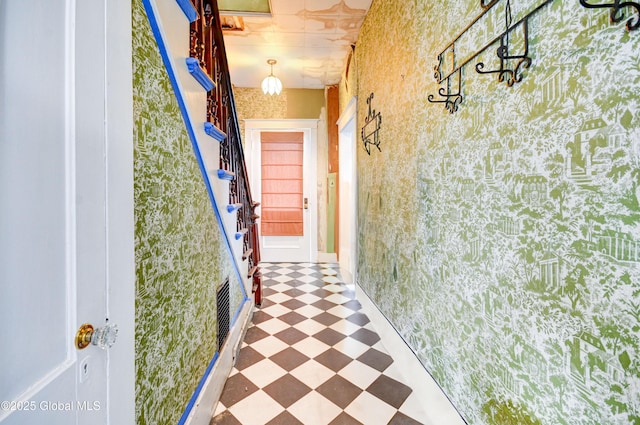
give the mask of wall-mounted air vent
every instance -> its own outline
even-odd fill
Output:
[[[230,307],[229,280],[228,278],[217,288],[216,301],[217,314],[218,334],[217,332],[218,340],[218,351],[220,351],[226,340],[230,329]]]

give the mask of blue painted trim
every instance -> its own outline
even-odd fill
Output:
[[[204,125],[204,129],[206,134],[207,134],[219,142],[221,142],[226,139],[227,135],[213,124],[209,122],[205,122]]]
[[[219,352],[216,352],[213,357],[206,370],[197,387],[187,405],[177,425],[184,425],[194,406],[203,388],[205,383],[211,372],[219,356]]]
[[[227,205],[227,211],[230,213],[234,212],[238,210],[243,207],[243,204],[241,203],[237,203],[235,204],[231,204]]]
[[[246,228],[241,230],[237,232],[236,231],[235,238],[236,240],[240,240],[248,231]]]
[[[219,169],[217,172],[218,178],[222,180],[226,180],[231,181],[235,179],[235,173],[223,169]]]
[[[194,22],[198,17],[198,13],[197,11],[190,0],[177,0],[177,2],[180,7],[189,21],[190,22]]]
[[[207,92],[215,88],[215,84],[207,74],[201,67],[199,61],[196,59],[188,56],[185,60],[188,69],[191,74],[200,84]]]
[[[195,156],[197,160],[214,212],[216,219],[224,237],[225,244],[235,270],[240,288],[245,299],[249,298],[244,284],[245,280],[233,253],[230,236],[225,229],[224,224],[220,215],[220,210],[217,205],[200,150],[197,144],[197,139],[195,135],[195,128],[192,124],[186,108],[186,104],[185,99],[179,88],[177,81],[176,72],[171,63],[166,45],[162,37],[158,22],[151,4],[151,0],[142,0],[153,33],[170,80],[185,123],[185,126],[193,147]]]

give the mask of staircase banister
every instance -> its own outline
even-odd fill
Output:
[[[261,280],[258,264],[260,260],[258,229],[255,210],[259,204],[253,200],[248,174],[236,106],[229,69],[217,0],[191,0],[199,16],[191,25],[190,44],[190,56],[194,58],[193,62],[198,62],[215,84],[214,88],[207,92],[207,119],[210,123],[211,133],[220,143],[220,169],[217,173],[219,178],[229,181],[229,195],[228,210],[237,214],[237,227],[234,239],[243,241],[244,251],[251,253],[250,257],[241,259],[248,262],[249,269],[254,270],[252,275],[255,291],[255,304],[260,305]],[[243,204],[242,209],[237,206]]]
[[[229,99],[229,109],[233,112],[231,121],[233,126],[232,130],[237,136],[237,141],[240,145],[238,151],[240,161],[244,175],[248,176],[245,157],[241,142],[242,136],[240,130],[233,88],[231,82],[226,52],[226,48],[224,42],[221,24],[218,3],[214,0],[214,18],[216,30],[214,32],[215,42],[219,50],[219,61],[222,68],[222,79],[221,83],[225,84]],[[247,178],[245,180],[248,197],[251,201],[253,198],[251,194],[250,185]]]

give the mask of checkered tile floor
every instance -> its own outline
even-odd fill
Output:
[[[282,425],[421,424],[426,422],[422,405],[408,383],[404,382],[397,365],[387,353],[367,316],[361,312],[361,305],[355,298],[355,293],[341,281],[336,264],[280,263],[276,264],[262,263],[261,267],[263,278],[263,305],[254,312],[252,323],[247,332],[235,365],[226,383],[211,424]]]

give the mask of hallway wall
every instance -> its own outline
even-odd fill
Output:
[[[134,0],[133,5],[134,139],[135,143],[134,162],[136,289],[136,424],[177,424],[197,386],[217,350],[216,287],[226,279],[230,279],[231,315],[235,313],[243,298],[238,280],[212,208],[178,105],[152,33],[141,0]]]
[[[640,31],[628,33],[622,25],[609,24],[608,11],[585,9],[576,2],[553,1],[530,21],[532,65],[512,88],[497,81],[496,75],[476,74],[474,61],[464,70],[463,102],[455,115],[427,101],[427,95],[439,93],[433,70],[441,50],[481,12],[479,1],[437,2],[394,0],[374,0],[357,42],[356,53],[341,84],[341,109],[353,95],[358,95],[358,128],[364,127],[370,94],[372,110],[381,113],[380,149],[367,154],[361,143],[358,150],[358,282],[403,336],[470,424],[577,424],[588,425],[640,423],[640,159]],[[463,47],[469,49],[484,34],[496,33],[505,20],[505,1],[497,3],[493,21],[478,21],[478,36]],[[513,22],[542,1],[512,2]],[[516,46],[523,47],[519,31],[513,37]],[[493,65],[488,54],[480,58]],[[497,44],[487,51],[494,54]]]

